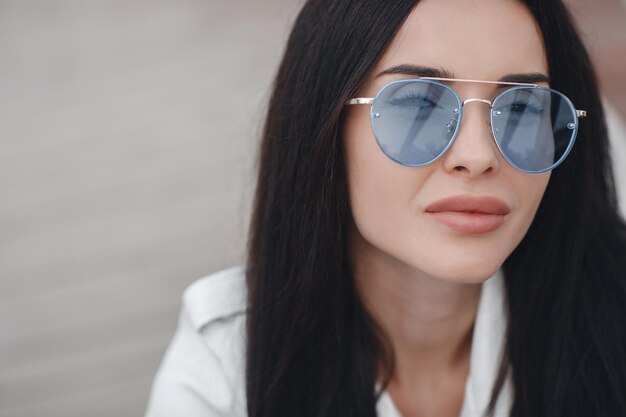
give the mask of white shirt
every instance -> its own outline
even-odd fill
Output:
[[[245,322],[246,292],[244,266],[235,266],[212,274],[198,280],[189,286],[183,294],[183,304],[176,332],[167,350],[154,380],[145,417],[246,417],[245,388]],[[495,380],[503,348],[506,319],[504,312],[504,286],[502,273],[499,271],[483,283],[473,334],[469,372],[460,417],[480,417],[488,405],[493,384]],[[512,399],[512,385],[509,373],[495,408],[495,417],[508,417]],[[377,416],[382,417],[402,417],[389,394],[385,390],[377,402]]]

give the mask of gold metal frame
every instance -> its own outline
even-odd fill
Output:
[[[502,85],[523,86],[540,87],[539,85],[530,83],[507,82],[499,81],[491,81],[467,79],[448,78],[430,77],[416,77],[417,79],[439,81],[469,82],[476,83],[493,84]],[[374,98],[362,98],[352,98],[346,102],[347,105],[366,104],[372,104],[374,99]],[[469,102],[481,102],[488,104],[492,107],[493,103],[489,100],[478,98],[471,98],[463,101],[462,104],[464,105]],[[576,109],[576,117],[583,118],[587,116],[587,112],[584,110],[580,110]]]

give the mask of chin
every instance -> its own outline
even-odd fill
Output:
[[[495,274],[501,266],[503,262],[489,261],[481,259],[474,262],[448,262],[442,265],[436,266],[428,273],[434,277],[443,280],[456,283],[473,284],[481,283],[485,281]]]

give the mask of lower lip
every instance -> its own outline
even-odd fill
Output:
[[[504,222],[506,215],[470,212],[426,212],[429,214],[437,221],[461,233],[467,233],[482,234],[497,230]]]

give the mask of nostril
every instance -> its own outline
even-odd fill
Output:
[[[459,165],[454,167],[454,171],[459,172],[465,172],[470,173],[471,171],[469,168],[463,165]],[[489,166],[481,172],[489,174],[495,171],[495,169],[493,166]]]

